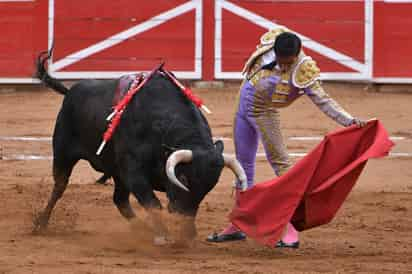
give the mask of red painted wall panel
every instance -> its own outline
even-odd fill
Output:
[[[215,54],[214,50],[215,30],[215,13],[214,15],[215,7],[215,1],[203,1],[202,11],[203,9],[202,18],[203,29],[202,42],[202,60],[203,58],[202,67],[202,79],[209,81],[214,79],[214,66]]]
[[[125,71],[144,70],[148,70],[161,61],[165,61],[169,69],[181,71],[187,70],[194,71],[194,51],[195,30],[193,24],[195,16],[193,10],[183,16],[177,17],[153,29],[147,31],[126,41],[111,47],[63,69],[62,71],[112,71],[121,70]],[[78,48],[76,43],[77,38],[67,45],[60,47],[70,46],[73,48]],[[174,31],[180,28],[180,26],[187,26],[178,32]]]
[[[412,39],[412,3],[394,3],[376,2],[374,9],[374,62],[373,77],[412,77],[412,55],[411,51]]]
[[[34,61],[38,51],[42,48],[47,48],[47,17],[44,15],[47,14],[47,1],[34,1],[32,2],[4,2],[0,3],[0,28],[2,31],[0,37],[0,77],[32,77],[34,70]]]
[[[252,24],[245,19],[237,16],[228,11],[224,10],[222,15],[223,19],[222,30],[222,70],[226,72],[236,72],[241,71],[245,62],[256,47],[261,35],[267,31],[259,26]]]
[[[351,57],[360,63],[364,63],[365,35],[365,14],[364,1],[270,1],[228,0],[228,2],[261,16],[275,23],[284,25],[303,34],[324,45]],[[191,0],[165,0],[143,1],[124,0],[112,1],[90,0],[56,0],[54,12],[55,46],[54,60],[58,60],[159,14]],[[194,67],[195,37],[195,11],[193,10],[181,16],[177,17],[164,24],[64,68],[60,71],[116,71],[149,69],[161,59],[166,60],[170,69],[192,71]],[[34,0],[25,2],[0,2],[0,27],[2,31],[0,38],[0,78],[29,78],[33,75],[35,58],[40,51],[47,49],[48,39],[48,0]],[[412,57],[409,47],[412,42],[412,3],[392,3],[381,1],[374,1],[373,12],[374,31],[373,40],[373,78],[403,78],[412,80]],[[222,13],[222,72],[239,72],[248,56],[253,50],[260,36],[267,30],[228,10],[224,9]],[[215,76],[215,29],[216,25],[215,12],[217,0],[202,0],[202,80],[212,80]],[[318,62],[323,72],[351,72],[352,70],[335,62],[312,50],[306,49]]]
[[[55,1],[55,48],[54,60],[58,60],[78,51],[82,50],[137,25],[144,23],[151,18],[188,2],[187,0],[162,0],[136,4],[136,1],[129,0],[113,1],[105,1],[103,6],[99,0],[86,0],[84,5],[79,5],[78,1]],[[166,61],[169,69],[185,71],[194,71],[195,47],[195,11],[191,10],[160,25],[130,38],[125,41],[96,53],[80,61],[66,67],[59,71],[128,71],[149,70],[161,60]]]
[[[340,52],[360,62],[364,62],[365,24],[365,16],[364,3],[361,1],[301,1],[297,2],[283,1],[274,2],[268,1],[252,1],[236,0],[230,2],[238,6],[256,14],[276,24],[283,25],[324,45]],[[267,30],[242,17],[232,13],[231,10],[223,9],[223,40],[222,53],[223,59],[222,71],[239,71],[239,67],[241,68],[258,41],[260,36],[267,31]],[[330,60],[318,54],[311,54],[316,56],[316,60],[323,71],[330,72],[352,72],[353,70]],[[306,49],[307,53],[311,51]]]
[[[127,0],[111,1],[105,1],[102,6],[102,1],[98,0],[87,0],[85,1],[73,0],[71,1],[55,1],[54,16],[55,39],[56,47],[55,57],[58,59],[75,51],[94,44],[110,36],[125,30],[147,20],[152,17],[187,1],[181,0],[170,1],[168,0],[160,0],[149,3],[136,5],[136,1]]]

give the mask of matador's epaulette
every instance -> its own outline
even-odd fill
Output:
[[[242,69],[242,74],[246,74],[248,79],[250,79],[253,74],[258,70],[259,70],[261,66],[260,62],[256,62],[258,61],[256,60],[264,54],[273,49],[274,43],[277,36],[282,33],[286,31],[287,31],[287,29],[282,27],[278,27],[280,28],[273,29],[263,34],[260,38],[260,42],[256,47],[256,49],[249,58],[245,64],[243,70]]]
[[[287,31],[287,29],[282,27],[277,27],[279,28],[273,29],[263,34],[260,38],[260,45],[257,47],[260,47],[268,45],[272,45],[273,46],[277,36],[282,33],[286,31]]]
[[[315,81],[319,79],[320,75],[320,70],[317,65],[315,61],[310,57],[308,56],[303,57],[296,66],[292,74],[292,84],[298,88],[306,88],[313,84]]]

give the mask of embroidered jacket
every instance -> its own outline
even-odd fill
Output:
[[[276,37],[281,33],[288,30],[284,28],[278,28],[265,33],[261,38],[256,50],[250,57],[246,63],[243,72],[246,77],[241,90],[255,88],[251,107],[252,114],[255,116],[269,108],[282,108],[287,106],[294,102],[301,95],[305,94],[327,115],[338,123],[344,126],[350,125],[353,121],[353,117],[325,92],[319,79],[320,75],[320,70],[314,60],[301,51],[295,63],[286,71],[281,71],[278,65],[275,64],[276,58],[273,48]]]

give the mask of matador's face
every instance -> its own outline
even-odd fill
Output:
[[[298,57],[296,56],[286,56],[280,57],[279,55],[276,59],[277,63],[280,68],[282,72],[285,72],[289,70],[296,61]]]

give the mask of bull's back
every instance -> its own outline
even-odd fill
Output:
[[[183,93],[172,81],[162,74],[156,74],[135,96],[130,105],[130,111],[126,111],[122,119],[127,120],[135,126],[139,136],[147,136],[147,139],[155,144],[159,141],[172,146],[178,144],[186,144],[191,147],[193,142],[206,143],[211,143],[211,132],[207,121],[200,111]]]
[[[113,95],[117,84],[117,80],[82,80],[71,87],[64,100],[60,116],[64,116],[64,123],[69,123],[64,128],[70,128],[71,137],[80,150],[87,154],[95,153],[96,148],[101,141],[102,137],[107,125],[106,118],[112,109],[112,105]]]

